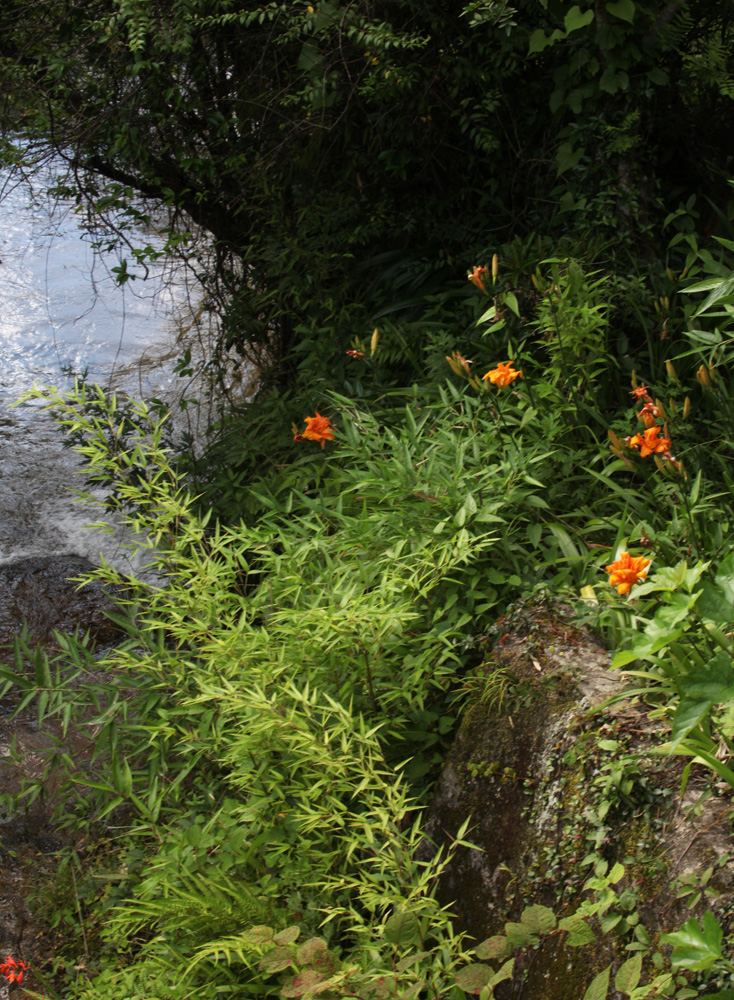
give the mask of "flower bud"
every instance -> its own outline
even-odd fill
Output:
[[[683,411],[683,418],[685,419],[689,416],[691,407],[690,397],[686,397],[685,399]]]
[[[378,328],[375,328],[371,337],[370,350],[371,358],[375,353],[378,345],[379,337],[379,332]]]
[[[669,378],[678,384],[679,381],[674,367],[672,361],[668,360],[665,364],[667,373]]]
[[[702,387],[710,387],[711,381],[709,370],[703,363],[696,372],[696,376],[697,380]]]
[[[492,257],[491,267],[491,271],[493,284],[495,283],[498,276],[499,265],[498,264],[498,257],[496,253]]]

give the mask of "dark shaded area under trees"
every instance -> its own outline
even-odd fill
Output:
[[[732,7],[716,0],[635,3],[629,0],[597,5],[416,2],[245,4],[228,0],[37,2],[6,0],[1,9],[2,124],[7,144],[19,136],[36,152],[51,151],[69,166],[63,184],[92,207],[112,194],[123,203],[141,194],[211,233],[220,251],[210,279],[228,302],[224,336],[244,353],[266,351],[282,377],[291,382],[295,364],[313,370],[383,313],[412,319],[429,314],[425,297],[457,286],[468,264],[517,236],[540,233],[567,253],[634,271],[665,255],[662,220],[693,194],[699,199],[702,227],[709,233],[718,225],[717,210],[726,210],[728,162],[734,139],[732,58],[728,41]],[[405,375],[405,352],[396,345],[392,364]]]

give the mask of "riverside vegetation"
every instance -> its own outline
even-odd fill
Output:
[[[17,642],[17,666],[1,668],[4,690],[19,689],[22,707],[36,699],[39,719],[95,728],[95,760],[86,771],[72,767],[60,744],[52,764],[68,769],[61,819],[97,844],[81,867],[77,904],[59,916],[77,929],[82,906],[85,977],[71,972],[80,957],[68,944],[49,958],[67,982],[62,995],[80,997],[307,996],[488,996],[513,974],[514,956],[551,934],[583,949],[596,939],[624,869],[600,861],[569,912],[527,902],[505,934],[478,943],[454,931],[450,912],[435,899],[436,880],[457,845],[471,838],[469,817],[454,846],[427,861],[420,856],[421,814],[462,707],[488,670],[487,639],[506,605],[520,594],[552,594],[577,606],[616,650],[615,665],[629,670],[650,710],[671,726],[660,752],[682,754],[734,787],[731,766],[731,591],[734,585],[727,464],[712,462],[700,432],[723,454],[729,390],[725,376],[726,324],[734,307],[729,276],[692,285],[687,318],[692,354],[668,368],[659,390],[634,380],[629,402],[607,422],[596,407],[615,367],[604,345],[608,328],[600,281],[570,262],[541,264],[534,273],[535,315],[554,318],[551,329],[509,309],[503,321],[480,316],[474,356],[503,342],[510,357],[479,378],[460,351],[448,356],[449,378],[390,393],[385,404],[326,391],[303,432],[285,427],[292,455],[243,488],[240,522],[216,522],[160,440],[166,420],[142,403],[126,408],[127,440],[122,448],[116,399],[84,385],[69,393],[37,389],[79,444],[91,479],[114,484],[109,496],[161,577],[155,586],[102,567],[95,574],[118,592],[116,620],[128,638],[98,659],[87,636],[59,637],[62,653],[36,655],[34,677],[20,667],[32,652]],[[587,985],[589,1000],[614,987],[634,998],[710,993],[706,971],[728,976],[722,925],[711,911],[659,942],[673,944],[672,960],[649,945]],[[493,297],[493,315],[516,295],[496,274],[476,294]],[[379,379],[380,338],[375,335],[354,362]],[[644,434],[626,434],[652,417],[658,435],[645,455]],[[592,342],[577,317],[590,313],[599,336]],[[700,361],[700,343],[715,338],[717,346]]]
[[[452,998],[523,995],[523,959],[546,940],[591,954],[600,936],[626,933],[625,958],[578,986],[579,999],[716,996],[732,1000],[731,916],[711,905],[708,869],[681,888],[697,908],[682,926],[661,937],[648,936],[623,894],[624,867],[598,854],[572,899],[509,901],[502,932],[480,942],[459,930],[435,893],[439,877],[471,834],[471,815],[453,840],[428,859],[421,822],[459,720],[473,698],[500,704],[509,679],[493,666],[492,650],[513,607],[561,601],[602,639],[660,733],[659,756],[685,758],[680,791],[695,777],[704,794],[729,794],[734,782],[732,334],[734,327],[734,209],[729,176],[734,86],[728,5],[710,0],[589,3],[411,2],[236,3],[231,0],[92,0],[84,4],[5,0],[0,11],[1,156],[21,173],[52,154],[59,165],[55,193],[70,199],[121,283],[141,279],[154,250],[136,245],[129,227],[169,214],[165,252],[195,269],[222,332],[209,372],[258,370],[259,388],[250,402],[237,397],[196,461],[170,449],[164,404],[117,399],[88,384],[38,390],[69,435],[155,573],[125,580],[104,564],[93,576],[109,584],[123,641],[101,655],[88,635],[57,636],[57,652],[30,649],[21,635],[0,679],[38,719],[94,733],[94,758],[84,766],[67,755],[62,734],[47,762],[58,776],[58,822],[74,833],[74,846],[59,861],[56,898],[38,898],[51,923],[44,992],[80,1000],[189,1000],[196,997]],[[5,806],[20,811],[45,789],[41,780]],[[26,965],[18,954],[2,966],[19,984]],[[178,370],[192,376],[190,353]]]

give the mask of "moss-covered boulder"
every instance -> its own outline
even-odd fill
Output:
[[[561,917],[572,913],[591,895],[589,880],[623,864],[625,876],[613,887],[612,900],[595,918],[596,941],[581,948],[569,948],[559,936],[534,950],[532,960],[517,960],[514,993],[540,1000],[581,996],[595,974],[610,963],[617,967],[638,949],[648,961],[661,933],[676,929],[689,917],[713,906],[726,923],[734,893],[734,869],[728,793],[711,784],[709,772],[693,770],[684,799],[679,798],[684,760],[654,754],[663,739],[659,723],[650,719],[644,705],[624,699],[622,678],[610,670],[609,657],[592,637],[546,611],[534,615],[524,630],[504,636],[483,668],[483,682],[467,709],[429,811],[427,831],[434,845],[452,839],[468,816],[472,820],[468,838],[476,847],[460,847],[440,882],[439,895],[457,917],[459,927],[480,941],[499,932],[530,904],[545,904]]]

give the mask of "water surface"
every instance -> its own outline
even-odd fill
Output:
[[[34,383],[67,386],[75,374],[138,397],[164,396],[176,381],[172,363],[176,355],[175,319],[186,301],[183,289],[161,265],[152,264],[148,279],[117,284],[111,268],[120,263],[118,255],[97,255],[81,228],[73,204],[59,203],[41,195],[33,197],[28,186],[0,176],[0,463],[0,564],[31,556],[77,554],[97,563],[100,553],[124,569],[128,562],[121,537],[103,535],[86,527],[98,514],[73,502],[70,487],[83,485],[76,474],[80,460],[62,444],[62,436],[38,399],[10,408]],[[154,234],[141,232],[130,237],[141,247],[162,242]]]

